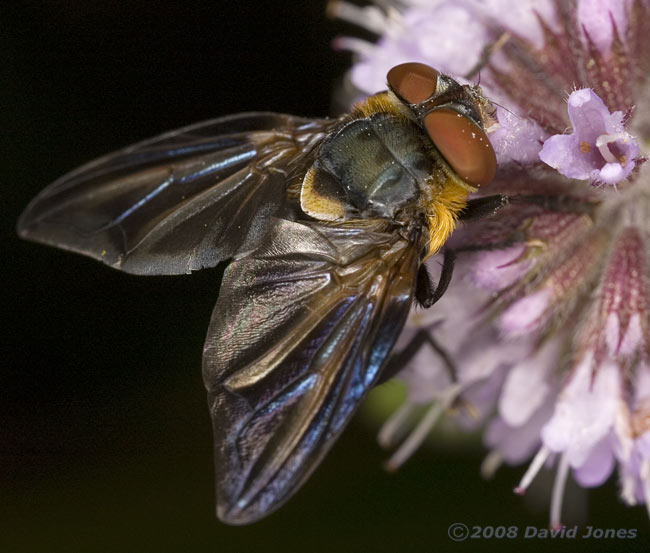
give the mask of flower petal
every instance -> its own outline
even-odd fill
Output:
[[[577,11],[578,21],[579,25],[587,32],[590,38],[603,55],[608,55],[610,50],[614,34],[614,25],[619,36],[624,36],[627,28],[627,21],[626,12],[630,5],[630,0],[580,0]]]
[[[623,115],[619,110],[611,114],[600,97],[590,89],[582,89],[572,92],[568,100],[568,114],[573,126],[571,134],[555,135],[546,140],[539,154],[540,159],[566,177],[583,180],[589,180],[613,185],[627,177],[635,166],[635,161],[639,153],[638,141],[624,130]]]
[[[552,418],[542,431],[543,442],[554,452],[566,452],[571,466],[578,467],[585,463],[593,448],[612,428],[617,412],[620,385],[617,367],[614,363],[607,361],[596,368],[596,375],[592,383],[592,369],[593,355],[588,353],[578,365],[570,381],[560,395]]]
[[[542,322],[543,316],[547,308],[552,297],[552,290],[549,288],[544,288],[527,295],[512,304],[501,316],[499,320],[500,329],[508,336],[519,336],[530,333],[538,328]]]
[[[548,373],[558,355],[561,345],[560,340],[554,340],[546,343],[534,356],[528,357],[513,367],[507,377],[499,401],[499,413],[506,423],[513,427],[518,427],[526,423],[532,415],[545,401],[550,389],[548,381]]]
[[[548,138],[548,134],[533,120],[523,117],[497,106],[498,127],[490,135],[490,141],[495,150],[499,165],[512,162],[527,164],[539,162],[539,153],[545,140]]]
[[[608,436],[594,446],[585,462],[574,470],[574,477],[581,486],[586,487],[593,487],[598,486],[604,483],[610,475],[615,465],[615,459],[611,445]]]
[[[531,260],[516,262],[525,250],[525,245],[516,245],[509,248],[492,250],[484,250],[471,254],[469,266],[469,276],[476,285],[487,290],[494,291],[505,289],[519,279],[525,272],[531,264]]]

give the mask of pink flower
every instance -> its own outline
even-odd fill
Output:
[[[457,270],[447,295],[428,312],[415,311],[400,343],[405,344],[420,328],[427,328],[435,346],[422,348],[399,375],[411,390],[405,406],[387,424],[381,434],[383,443],[393,445],[401,434],[405,414],[414,404],[431,403],[423,420],[395,452],[389,464],[396,468],[418,446],[434,423],[452,404],[461,427],[485,426],[485,443],[490,449],[482,470],[488,475],[503,461],[513,464],[531,461],[515,490],[523,494],[541,466],[551,464],[557,468],[551,503],[551,526],[560,526],[563,490],[569,473],[584,487],[598,486],[616,469],[625,503],[650,503],[650,175],[642,147],[650,142],[650,105],[647,92],[650,61],[650,5],[644,0],[589,0],[557,1],[476,0],[419,2],[413,0],[355,9],[345,2],[333,2],[332,12],[379,35],[376,43],[341,38],[337,44],[356,53],[350,79],[355,88],[351,95],[368,94],[384,87],[384,75],[393,64],[417,60],[470,80],[479,79],[485,95],[498,103],[497,124],[488,130],[499,164],[496,180],[484,194],[505,194],[513,200],[497,214],[459,228],[446,246],[458,252]]]
[[[635,138],[624,130],[623,113],[618,111],[611,114],[601,99],[591,89],[583,89],[572,92],[568,100],[568,114],[573,127],[572,134],[557,134],[546,140],[538,157],[566,177],[590,181],[597,183],[615,184],[628,177],[635,165],[639,152],[639,146]]]

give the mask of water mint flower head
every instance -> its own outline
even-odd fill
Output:
[[[396,450],[388,465],[398,467],[419,445],[437,419],[451,408],[460,428],[484,427],[488,454],[481,470],[488,475],[502,463],[529,463],[514,491],[523,494],[542,466],[554,466],[556,474],[551,500],[551,525],[561,525],[562,498],[569,474],[585,488],[600,485],[616,470],[623,500],[629,504],[650,504],[650,168],[645,162],[650,140],[650,4],[644,0],[408,0],[385,1],[359,8],[342,1],[331,3],[331,12],[377,35],[375,42],[343,37],[336,46],[354,51],[355,62],[349,76],[353,97],[383,89],[386,71],[400,62],[419,61],[481,85],[484,94],[497,104],[497,123],[487,130],[499,163],[496,179],[485,194],[506,194],[512,201],[496,215],[459,227],[447,246],[459,254],[454,279],[446,296],[430,310],[414,310],[400,345],[425,329],[432,340],[412,357],[400,375],[410,390],[407,403],[384,425],[379,441],[393,446],[403,434],[404,420],[416,404],[431,404],[422,421]],[[433,259],[430,267],[436,272],[440,261]]]

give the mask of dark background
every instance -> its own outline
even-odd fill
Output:
[[[477,474],[483,451],[478,443],[455,449],[436,444],[419,452],[397,474],[387,475],[380,467],[386,456],[375,443],[376,427],[361,413],[302,491],[277,513],[253,526],[232,529],[215,519],[211,433],[200,369],[203,339],[218,290],[220,270],[207,270],[188,277],[140,278],[118,273],[87,259],[17,240],[13,227],[22,208],[47,183],[85,161],[122,146],[188,123],[238,111],[269,110],[306,115],[327,115],[334,83],[349,65],[349,55],[331,52],[332,37],[356,30],[325,18],[325,2],[155,2],[101,3],[80,1],[0,5],[0,82],[2,149],[2,285],[7,352],[0,382],[0,550],[9,552],[180,551],[251,552],[567,550],[634,551],[648,540],[648,520],[643,508],[625,509],[618,500],[616,482],[586,494],[570,487],[576,511],[566,523],[592,524],[604,528],[639,528],[640,538],[632,541],[469,540],[458,544],[447,538],[447,527],[454,522],[477,525],[547,526],[547,504],[532,507],[535,491],[523,500],[510,492],[525,468],[503,469],[487,483]],[[548,488],[551,481],[540,478],[537,488]]]

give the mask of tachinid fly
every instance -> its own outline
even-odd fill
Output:
[[[229,261],[205,341],[203,371],[214,431],[219,519],[232,524],[248,524],[272,512],[297,490],[328,451],[370,388],[377,383],[415,297],[422,305],[431,306],[444,291],[452,268],[446,264],[438,287],[434,290],[422,262],[444,245],[458,218],[472,211],[467,194],[494,178],[496,158],[485,131],[491,109],[477,86],[466,86],[424,64],[406,63],[389,70],[388,89],[357,105],[351,113],[336,119],[311,119],[271,113],[245,113],[203,122],[131,146],[78,168],[50,185],[33,200],[19,219],[18,232],[22,237],[87,255],[125,272],[144,275],[183,274]]]

